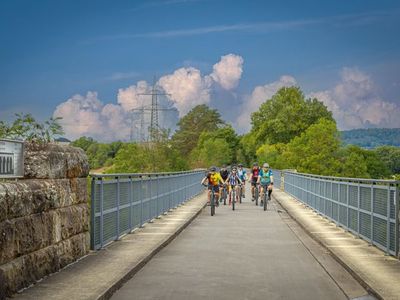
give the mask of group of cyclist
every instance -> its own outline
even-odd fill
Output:
[[[223,166],[218,173],[215,166],[211,166],[205,177],[202,179],[201,184],[205,185],[207,181],[209,193],[208,191],[208,202],[210,202],[211,192],[213,191],[215,196],[216,202],[217,207],[221,197],[220,189],[226,187],[228,188],[229,204],[230,205],[232,201],[232,190],[235,190],[236,197],[241,197],[245,198],[245,183],[247,179],[251,184],[252,201],[254,201],[256,195],[262,195],[266,192],[268,192],[268,199],[270,199],[273,187],[273,175],[268,163],[264,163],[260,169],[257,163],[254,163],[248,178],[247,173],[242,164],[239,164],[238,167],[232,165],[230,173],[226,165]],[[255,193],[255,189],[257,189],[260,188],[260,193]],[[241,193],[239,193],[239,189],[241,189]],[[261,200],[261,204],[263,204],[263,200]]]

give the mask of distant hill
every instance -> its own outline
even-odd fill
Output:
[[[400,147],[400,128],[386,129],[388,128],[371,128],[367,129],[356,129],[345,131],[341,131],[341,137],[344,144],[350,144],[357,145],[364,148],[373,148],[384,145],[388,145]]]

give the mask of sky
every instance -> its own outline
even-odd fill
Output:
[[[143,106],[148,107],[151,100],[146,94],[150,92],[155,78],[157,90],[167,95],[159,96],[160,106],[174,109],[160,112],[160,126],[175,129],[176,122],[197,104],[206,104],[219,110],[223,118],[240,133],[246,133],[251,127],[251,113],[255,111],[280,88],[286,86],[299,86],[307,97],[316,97],[332,111],[340,130],[375,127],[400,128],[400,1],[345,0],[327,1],[314,0],[290,1],[159,0],[149,1],[2,0],[0,4],[0,120],[11,122],[15,113],[30,113],[39,121],[61,116],[66,138],[75,139],[83,135],[104,141],[137,139],[140,134],[140,115],[137,109]],[[150,123],[147,109],[144,116],[145,128]]]

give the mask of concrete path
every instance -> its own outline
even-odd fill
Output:
[[[391,256],[387,256],[384,252],[365,241],[356,237],[342,228],[338,227],[327,219],[319,215],[314,211],[292,197],[282,191],[276,190],[274,193],[276,198],[282,206],[289,214],[295,220],[310,233],[312,237],[329,250],[329,252],[357,278],[368,289],[375,294],[378,298],[387,299],[400,300],[400,260]]]
[[[32,299],[61,300],[72,299],[76,300],[89,299],[108,299],[124,282],[130,278],[160,250],[172,240],[191,222],[202,209],[206,203],[206,192],[174,210],[150,223],[145,224],[144,228],[139,229],[132,234],[127,235],[119,241],[113,243],[101,251],[94,252],[72,265],[44,279],[34,286],[16,295],[14,299]]]
[[[115,294],[112,299],[265,299],[345,299],[366,296],[367,292],[335,261],[297,226],[296,233],[289,223],[290,218],[281,215],[279,208],[274,201],[266,213],[247,198],[245,203],[239,204],[235,212],[228,206],[217,208],[216,215],[211,218],[209,207],[203,210],[200,216],[167,247],[160,252],[140,271]]]

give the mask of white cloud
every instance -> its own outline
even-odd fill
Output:
[[[75,95],[66,101],[57,106],[57,107],[53,114],[54,117],[62,117],[60,123],[63,127],[68,138],[75,139],[81,136],[90,136],[96,139],[104,141],[111,141],[121,139],[121,140],[126,139],[129,134],[130,128],[129,121],[129,117],[119,105],[110,104],[104,105],[97,97],[97,92],[88,92],[86,96],[79,95]]]
[[[311,97],[315,97],[324,103],[332,113],[337,122],[339,129],[344,130],[356,128],[373,127],[384,127],[389,128],[400,127],[400,105],[386,101],[381,98],[373,81],[368,75],[355,68],[343,68],[340,82],[333,88],[323,91],[312,93],[307,96]]]
[[[262,103],[271,98],[280,88],[285,87],[293,86],[297,84],[296,80],[291,76],[285,75],[280,77],[277,81],[263,85],[264,86],[258,86],[255,88],[250,96],[245,96],[241,111],[241,113],[236,121],[238,129],[242,132],[248,131],[251,127],[251,113],[257,111]]]
[[[181,68],[168,75],[159,78],[158,85],[163,88],[166,93],[170,94],[169,98],[173,101],[181,116],[185,115],[190,109],[199,104],[206,104],[210,102],[210,91],[212,83],[211,78],[207,76],[202,77],[200,71],[194,68]]]
[[[75,139],[83,135],[90,136],[100,141],[126,140],[130,138],[132,123],[134,128],[133,136],[138,137],[138,127],[140,127],[140,117],[139,112],[133,115],[132,110],[144,106],[149,109],[151,96],[140,95],[151,92],[151,86],[145,81],[140,81],[126,88],[119,89],[117,95],[117,104],[110,103],[105,105],[97,98],[97,92],[88,92],[86,96],[76,95],[59,105],[53,115],[63,117],[61,123],[65,129],[67,138]],[[221,57],[220,61],[214,65],[213,72],[208,75],[202,75],[199,69],[191,67],[179,68],[172,73],[161,77],[157,84],[157,88],[162,90],[169,94],[166,98],[160,98],[160,105],[173,103],[181,117],[196,105],[210,103],[212,90],[218,85],[227,90],[231,90],[236,87],[241,76],[243,60],[239,55],[229,54]],[[172,127],[178,122],[176,112],[164,112],[159,114],[160,126]],[[150,115],[146,109],[144,118],[145,126],[144,130],[146,134],[150,121]],[[122,74],[117,74],[116,78],[122,78]]]
[[[240,79],[243,71],[242,67],[243,63],[243,59],[241,56],[233,54],[227,54],[229,55],[222,56],[220,62],[216,63],[213,67],[213,71],[210,76],[212,77],[214,81],[220,84],[223,89],[229,90],[234,88],[237,86]]]

